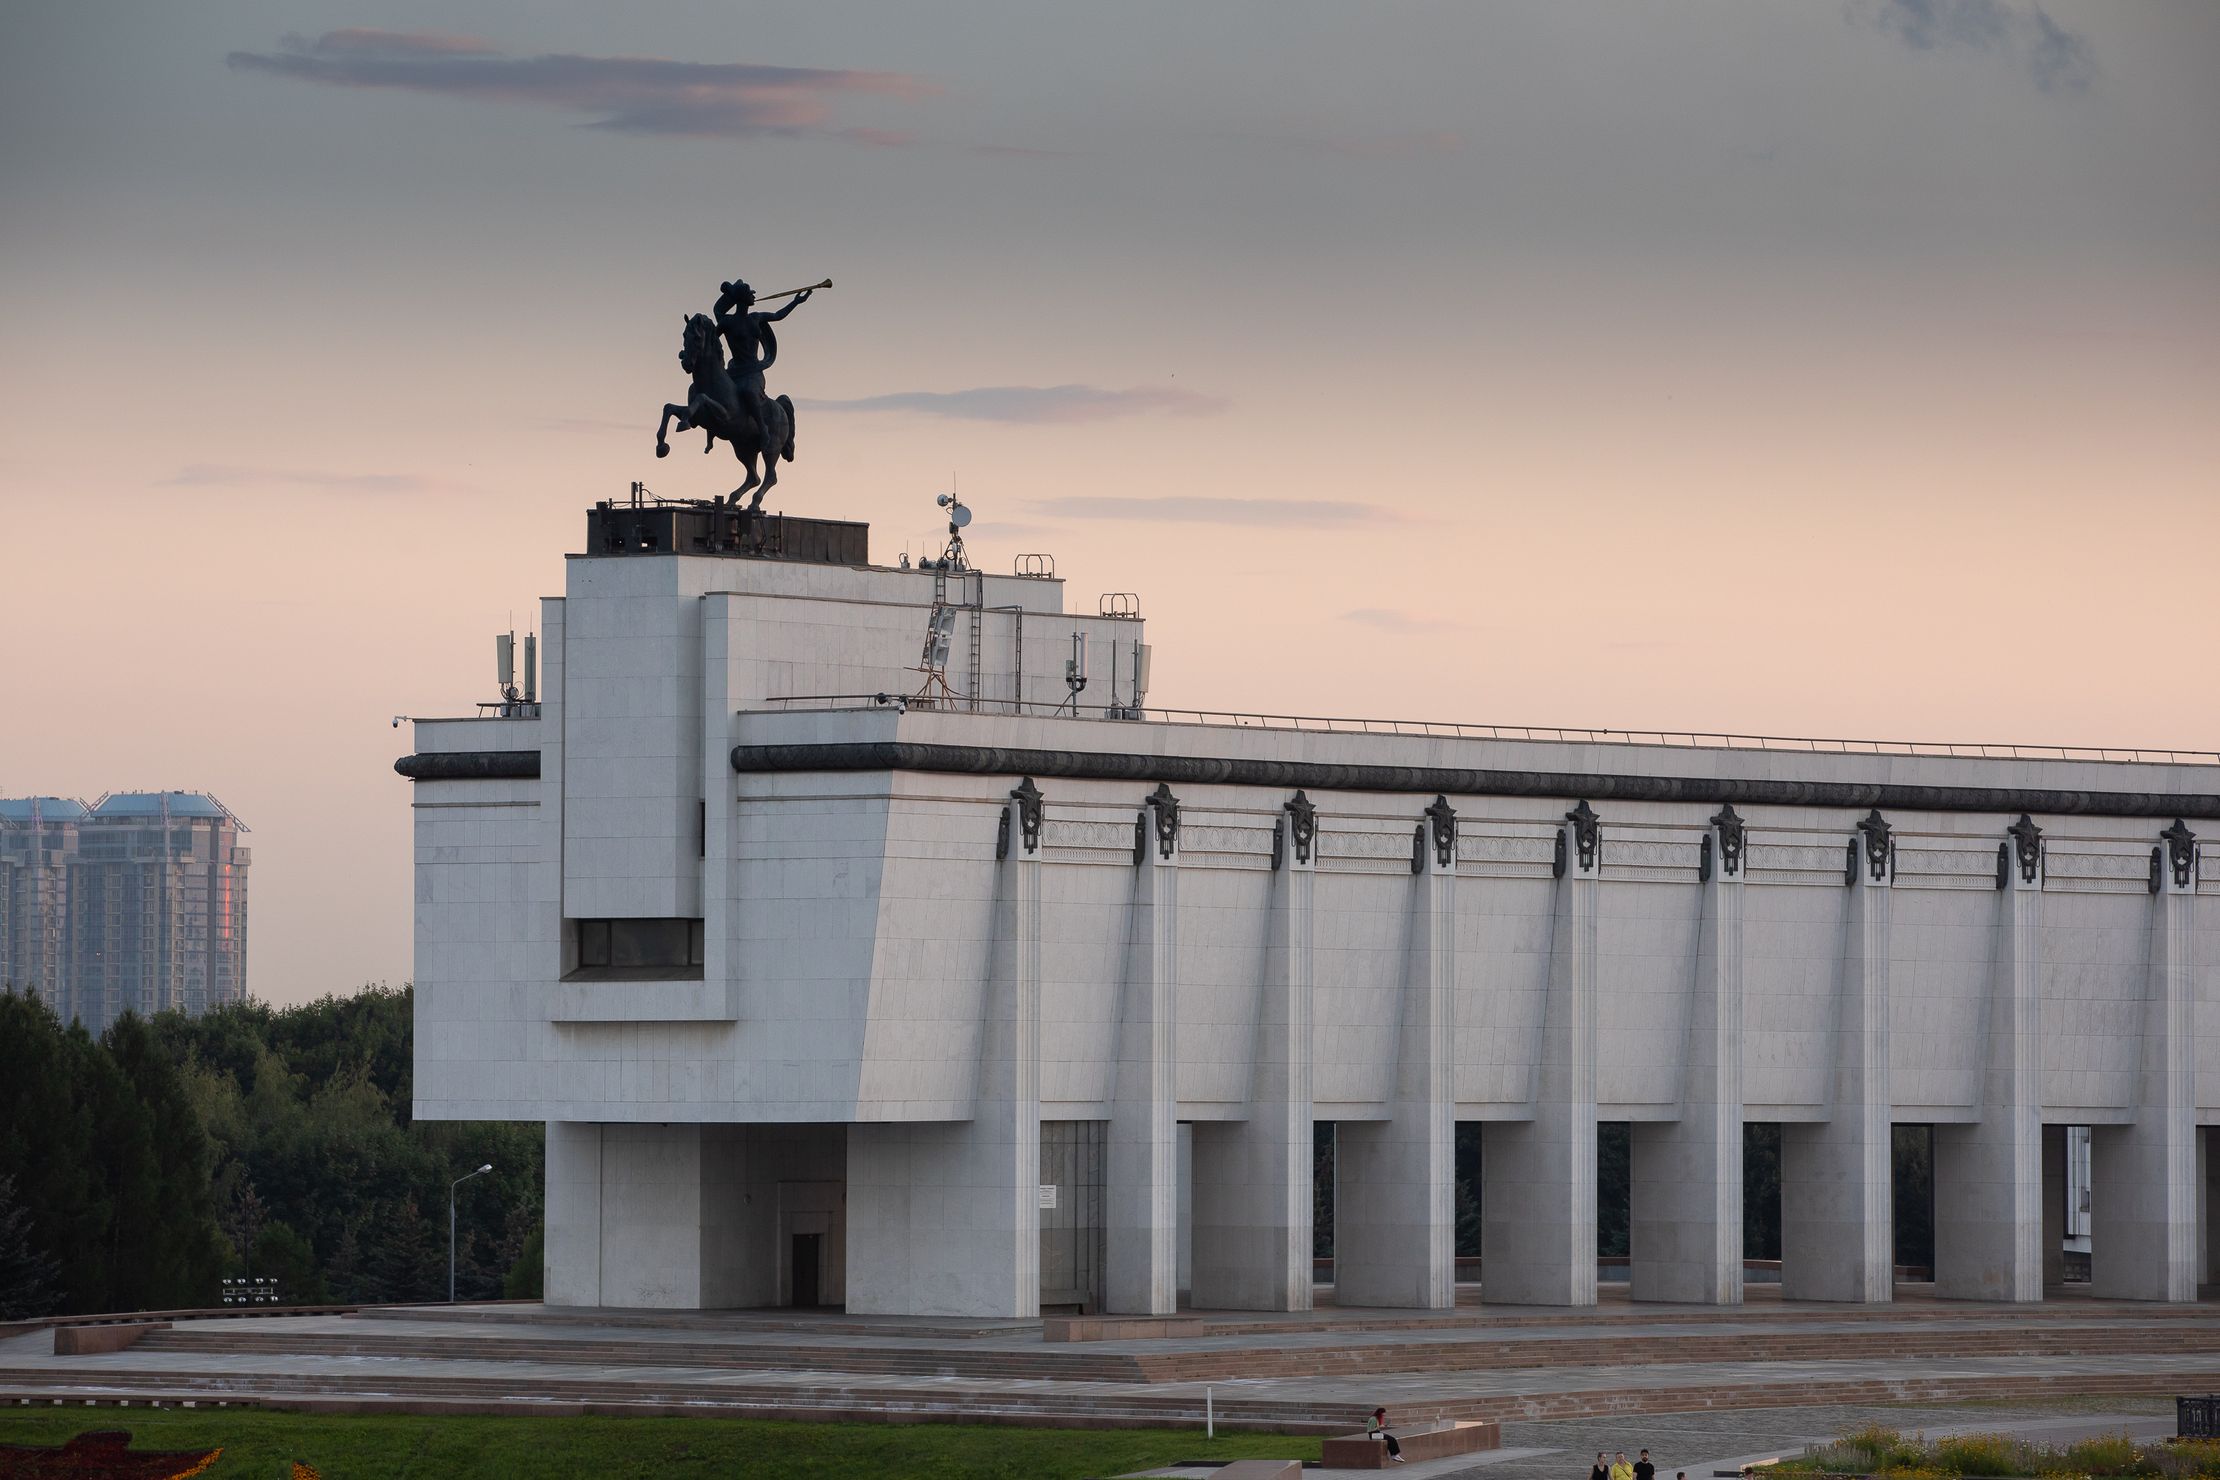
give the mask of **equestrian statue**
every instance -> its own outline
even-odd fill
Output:
[[[830,279],[810,287],[769,295],[793,300],[774,312],[756,312],[757,297],[746,281],[723,282],[711,315],[685,314],[679,365],[692,377],[686,404],[665,404],[656,440],[656,456],[668,456],[670,431],[704,430],[706,454],[720,438],[728,442],[746,470],[746,478],[729,496],[735,506],[752,490],[751,512],[760,509],[765,494],[778,482],[778,462],[794,459],[794,414],[790,397],[768,395],[763,378],[779,354],[774,327],[819,288],[831,287]]]

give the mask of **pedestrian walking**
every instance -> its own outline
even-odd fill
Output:
[[[1605,1452],[1599,1451],[1595,1457],[1595,1462],[1591,1471],[1590,1480],[1609,1480],[1609,1468]]]
[[[1656,1469],[1650,1458],[1650,1453],[1646,1448],[1641,1450],[1639,1458],[1633,1469],[1634,1480],[1655,1480]]]
[[[1608,1480],[1634,1480],[1634,1468],[1628,1461],[1624,1451],[1618,1451],[1608,1473]]]

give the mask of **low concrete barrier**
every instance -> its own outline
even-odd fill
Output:
[[[59,1326],[53,1329],[53,1350],[55,1355],[85,1355],[117,1352],[129,1348],[150,1332],[171,1329],[168,1321]]]
[[[1492,1449],[1500,1446],[1500,1427],[1493,1421],[1461,1421],[1452,1423],[1408,1428],[1390,1426],[1405,1461],[1421,1461]],[[1362,1433],[1327,1438],[1321,1443],[1321,1469],[1384,1469],[1390,1464],[1387,1444]]]
[[[1239,1461],[1221,1467],[1212,1472],[1216,1480],[1301,1480],[1302,1468],[1300,1461],[1259,1458]]]

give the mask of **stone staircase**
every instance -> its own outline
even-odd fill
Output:
[[[957,1422],[1067,1427],[1192,1427],[1203,1422],[1203,1397],[1193,1389],[1159,1394],[1027,1386],[983,1390],[929,1385],[875,1386],[870,1383],[765,1383],[688,1381],[682,1374],[574,1381],[416,1373],[210,1373],[177,1375],[106,1369],[61,1387],[52,1368],[0,1368],[0,1405],[67,1403],[254,1404],[314,1411],[508,1414],[723,1415],[808,1421]],[[1645,1386],[1431,1400],[1397,1396],[1397,1421],[1416,1425],[1453,1419],[1532,1420],[1719,1409],[1870,1403],[2040,1399],[2064,1396],[2163,1394],[2220,1383],[2220,1360],[2197,1372],[1817,1378],[1720,1386]],[[1220,1389],[1214,1396],[1216,1421],[1228,1427],[1301,1434],[1343,1433],[1363,1425],[1366,1402],[1251,1397]]]
[[[1227,1381],[1248,1378],[1417,1374],[1588,1367],[1603,1365],[1947,1359],[1980,1356],[2115,1356],[2149,1352],[2220,1354],[2220,1319],[2153,1324],[2126,1320],[1995,1320],[1987,1324],[1920,1322],[1845,1330],[1800,1329],[1628,1335],[1602,1328],[1583,1335],[1539,1337],[1487,1332],[1461,1338],[1192,1348],[1170,1341],[1102,1347],[1061,1345],[993,1346],[932,1341],[808,1343],[752,1338],[642,1340],[611,1336],[359,1330],[332,1332],[208,1323],[151,1332],[136,1345],[141,1352],[448,1361],[517,1361],[730,1371],[799,1371],[854,1375],[1143,1384]]]

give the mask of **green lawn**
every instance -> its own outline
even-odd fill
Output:
[[[134,1449],[183,1450],[223,1446],[223,1457],[205,1473],[205,1480],[286,1480],[294,1460],[313,1465],[325,1480],[384,1480],[388,1477],[514,1476],[542,1480],[662,1476],[890,1477],[1002,1477],[1025,1480],[1110,1476],[1185,1459],[1318,1458],[1319,1439],[1266,1434],[1223,1434],[1209,1442],[1197,1431],[1028,1429],[945,1425],[800,1424],[719,1419],[563,1417],[538,1418],[317,1415],[265,1410],[160,1412],[136,1408],[0,1410],[0,1444],[60,1444],[81,1431],[130,1430]]]

